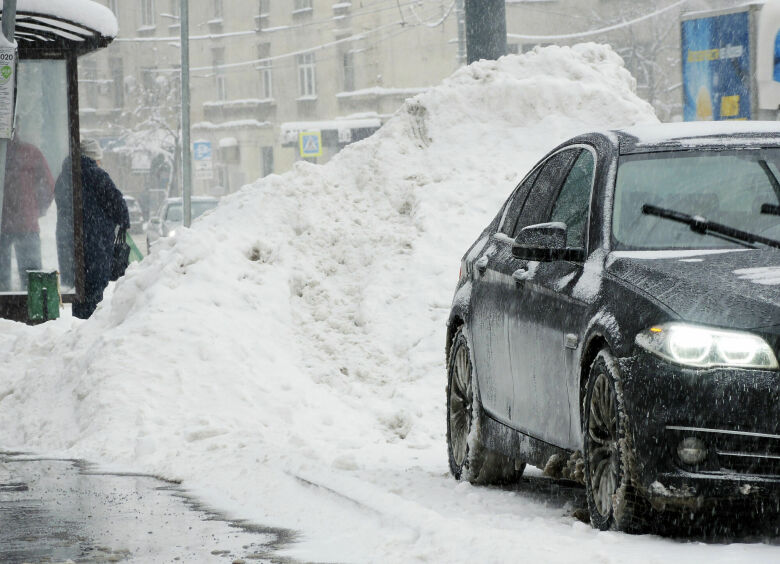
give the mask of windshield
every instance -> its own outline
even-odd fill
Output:
[[[614,248],[624,250],[659,249],[702,249],[739,247],[734,243],[695,233],[686,225],[673,223],[663,218],[642,214],[642,205],[648,204],[695,216],[702,216],[708,220],[769,238],[780,238],[780,220],[777,216],[760,213],[763,204],[779,205],[780,201],[780,168],[780,149],[713,151],[685,151],[621,156],[616,185],[613,215],[613,230]]]
[[[165,221],[169,223],[182,223],[183,219],[182,203],[173,203],[168,206],[165,217]],[[194,201],[191,203],[192,211],[192,218],[193,220],[207,211],[216,207],[217,202],[213,201],[204,202]]]

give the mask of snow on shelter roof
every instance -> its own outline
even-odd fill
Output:
[[[53,48],[74,51],[79,55],[108,45],[118,34],[118,22],[113,13],[107,8],[92,0],[18,0],[15,38],[19,44],[21,50],[36,48]]]

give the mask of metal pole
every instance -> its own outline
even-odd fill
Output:
[[[191,205],[192,165],[190,131],[191,126],[190,105],[190,81],[189,38],[189,19],[188,0],[181,0],[180,20],[181,42],[181,89],[182,111],[182,141],[181,145],[182,157],[182,173],[183,225],[188,228],[191,224]]]
[[[466,24],[467,59],[469,64],[482,59],[494,60],[507,54],[507,33],[505,0],[465,0]]]
[[[15,42],[14,36],[15,34],[16,8],[17,3],[16,0],[3,0],[2,25],[2,32],[4,37],[11,43]],[[4,202],[4,191],[6,162],[8,139],[0,139],[0,226],[2,223],[2,217]]]
[[[465,5],[464,0],[456,0],[456,15],[458,35],[458,52],[457,57],[458,67],[466,64],[467,57],[466,48],[466,22]]]

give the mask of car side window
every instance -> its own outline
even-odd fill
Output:
[[[528,175],[522,183],[516,189],[507,205],[507,210],[500,232],[510,236],[512,235],[518,217],[524,205],[529,192],[533,186],[540,172],[541,167],[537,167],[532,173]]]
[[[592,153],[588,150],[583,150],[571,170],[555,202],[549,221],[554,222],[561,222],[567,224],[567,247],[583,247],[586,233],[586,227],[589,213],[591,190],[594,176],[595,162]]]
[[[534,185],[519,216],[511,235],[515,239],[523,228],[546,221],[550,211],[550,203],[556,195],[561,184],[569,172],[574,161],[579,155],[582,150],[579,148],[561,151],[550,157],[542,167]]]

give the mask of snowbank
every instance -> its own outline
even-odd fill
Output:
[[[89,458],[117,468],[143,471],[179,479],[208,501],[237,516],[301,531],[301,541],[290,553],[303,559],[337,561],[503,561],[523,554],[536,561],[569,561],[573,554],[608,561],[645,560],[673,549],[676,555],[728,560],[734,552],[719,547],[682,547],[661,541],[597,533],[570,517],[566,509],[550,507],[522,493],[461,485],[448,478],[445,441],[443,349],[446,317],[462,254],[534,161],[563,138],[588,128],[655,122],[651,107],[633,95],[633,80],[609,47],[590,44],[569,48],[552,47],[462,69],[439,86],[412,99],[375,136],[349,147],[324,167],[301,162],[290,174],[269,177],[226,199],[189,230],[159,244],[151,256],[111,287],[92,321],[65,320],[32,329],[0,321],[0,353],[6,359],[0,379],[0,446]]]

